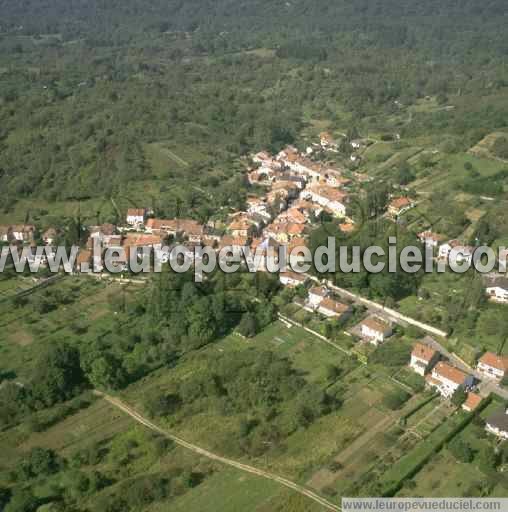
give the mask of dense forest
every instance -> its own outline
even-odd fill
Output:
[[[340,125],[344,114],[353,118],[355,125],[383,129],[387,117],[401,105],[408,105],[427,95],[437,96],[444,106],[449,95],[456,95],[456,111],[411,117],[399,130],[406,136],[445,133],[451,138],[449,150],[462,150],[479,141],[490,130],[506,127],[507,73],[505,59],[508,48],[505,26],[506,3],[498,0],[488,2],[428,1],[354,1],[236,2],[152,1],[144,2],[34,2],[1,2],[0,52],[0,187],[8,193],[0,197],[0,205],[7,213],[18,199],[36,197],[50,202],[126,195],[134,185],[153,184],[160,214],[174,214],[169,203],[177,186],[186,214],[207,217],[208,192],[213,191],[216,206],[227,206],[232,198],[227,189],[239,191],[237,158],[256,148],[277,149],[290,142],[297,142],[307,119],[315,115]],[[200,148],[204,156],[192,163],[192,173],[201,192],[190,191],[185,174],[157,169],[146,156],[146,144],[165,140]]]

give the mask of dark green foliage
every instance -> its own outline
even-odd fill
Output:
[[[181,398],[175,394],[168,394],[156,393],[158,394],[148,396],[145,402],[145,409],[151,417],[165,416],[175,413],[181,405]]]
[[[464,441],[460,437],[456,437],[449,443],[448,448],[453,455],[460,461],[466,463],[470,463],[474,457],[474,453],[470,446]]]
[[[5,505],[6,505],[10,498],[11,492],[7,489],[3,489],[5,488],[0,487],[0,510],[3,510]]]
[[[31,389],[34,399],[45,406],[49,406],[61,401],[71,398],[75,393],[83,387],[86,381],[80,365],[80,359],[79,352],[74,348],[64,343],[58,343],[50,346],[40,357],[34,369]]]
[[[237,328],[239,333],[247,338],[251,338],[255,336],[258,332],[258,325],[256,317],[253,313],[245,313],[242,318]]]
[[[383,399],[383,404],[391,410],[396,410],[401,409],[404,404],[410,397],[410,394],[402,390],[396,390],[386,395]]]
[[[380,364],[390,367],[403,366],[408,363],[410,358],[411,348],[409,345],[401,342],[391,342],[382,345],[375,350],[369,358],[369,362]]]
[[[48,476],[59,471],[62,466],[62,462],[56,453],[51,450],[37,447],[32,449],[26,458],[21,463],[19,469],[19,476],[20,480],[30,479],[41,476]]]
[[[481,470],[488,474],[495,470],[495,469],[499,463],[500,459],[499,453],[495,451],[493,447],[489,445],[484,445],[477,453],[476,460]]]
[[[161,476],[154,476],[140,477],[123,485],[121,489],[121,495],[128,505],[128,510],[136,510],[147,506],[154,502],[163,500],[170,494],[169,481]]]
[[[498,138],[497,138],[492,147],[492,153],[496,156],[503,159],[508,159],[508,138],[506,137],[500,137]]]
[[[459,407],[466,401],[467,397],[467,393],[461,385],[455,392],[452,397],[451,400],[454,405],[458,407]]]
[[[22,489],[15,489],[10,500],[4,510],[4,512],[35,512],[39,505],[39,501],[30,491]]]

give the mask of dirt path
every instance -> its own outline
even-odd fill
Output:
[[[176,444],[192,451],[200,455],[248,473],[256,475],[276,482],[301,494],[316,502],[328,510],[337,511],[341,511],[340,506],[332,503],[313,492],[298,484],[287,479],[242,463],[237,461],[220,456],[188,442],[162,429],[151,422],[122,401],[116,398],[98,391],[95,391],[97,395],[102,397],[111,404],[130,416],[139,423],[171,440]]]

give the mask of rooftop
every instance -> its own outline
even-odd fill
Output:
[[[508,370],[508,356],[500,356],[492,352],[486,352],[479,360],[478,362],[496,369],[504,371]]]
[[[439,362],[434,369],[435,374],[439,376],[455,383],[459,385],[463,384],[468,376],[467,374],[445,362]]]
[[[417,343],[414,347],[412,352],[412,356],[416,357],[425,361],[429,362],[434,358],[436,354],[436,350],[428,346],[421,343]]]

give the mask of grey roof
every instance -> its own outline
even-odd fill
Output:
[[[506,290],[508,290],[508,278],[503,276],[498,276],[494,277],[487,277],[486,280],[486,286],[490,288],[491,287],[497,287],[502,288]]]
[[[508,432],[508,415],[505,408],[504,408],[492,414],[487,420],[487,424],[504,432]]]

